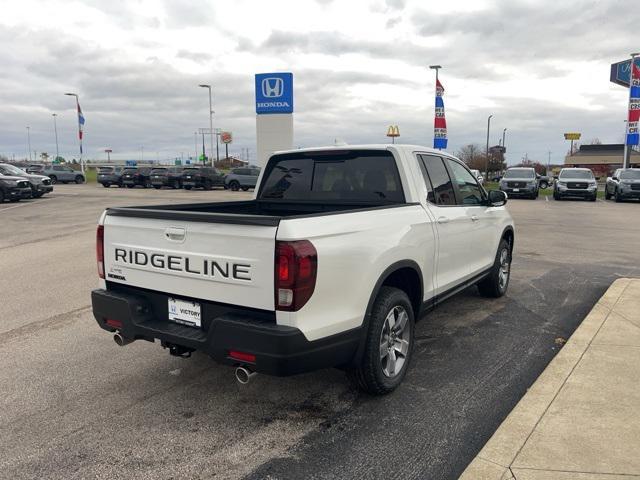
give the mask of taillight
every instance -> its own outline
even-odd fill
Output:
[[[96,253],[98,273],[100,278],[103,279],[105,278],[104,269],[104,225],[98,225],[96,235]]]
[[[292,311],[298,311],[305,305],[313,293],[315,286],[317,271],[317,252],[312,243],[306,240],[292,242],[276,241],[275,276],[275,305],[277,310]]]

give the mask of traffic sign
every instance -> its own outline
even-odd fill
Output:
[[[231,132],[224,131],[220,133],[220,140],[223,144],[227,144],[232,143],[232,132]]]
[[[565,133],[564,136],[565,140],[579,140],[581,137],[581,133]]]
[[[611,64],[610,81],[619,85],[626,87],[630,87],[630,83],[631,59]],[[640,69],[640,57],[636,57],[635,62],[636,66]]]

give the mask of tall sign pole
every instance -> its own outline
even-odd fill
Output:
[[[630,81],[627,126],[624,151],[623,166],[624,169],[629,168],[630,160],[631,147],[640,144],[640,133],[639,129],[640,115],[640,68],[636,65],[635,60],[640,53],[632,53],[631,58]]]
[[[443,98],[444,93],[444,89],[439,80],[438,73],[442,66],[438,65],[430,65],[429,68],[435,70],[436,75],[435,90],[435,106],[434,131],[433,148],[442,149],[446,149],[448,141],[447,136],[447,131]]]
[[[81,108],[79,104],[79,98],[77,94],[73,93],[65,93],[65,95],[75,97],[76,103],[76,107],[78,119],[78,136],[79,142],[80,160],[81,170],[84,175],[85,172],[83,157],[83,127],[85,120]]]

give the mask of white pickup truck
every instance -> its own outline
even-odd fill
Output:
[[[100,327],[114,333],[119,346],[139,340],[157,340],[174,355],[185,356],[200,350],[222,363],[236,366],[236,378],[245,383],[256,372],[284,376],[327,367],[344,368],[361,388],[375,395],[393,391],[406,374],[413,350],[415,321],[443,300],[475,283],[484,296],[499,297],[507,291],[514,238],[513,221],[504,206],[508,197],[501,191],[486,192],[462,162],[443,152],[424,147],[405,145],[369,145],[304,149],[275,153],[263,169],[252,201],[110,208],[101,215],[97,231],[97,254],[100,288],[92,292],[93,313]]]

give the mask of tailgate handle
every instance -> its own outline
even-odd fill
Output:
[[[186,231],[184,228],[176,227],[170,227],[165,230],[165,236],[168,240],[177,242],[181,242],[185,241]]]

